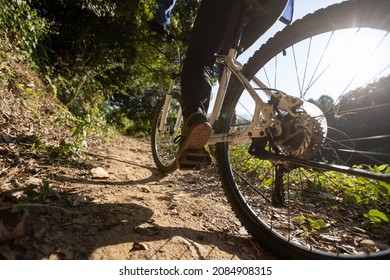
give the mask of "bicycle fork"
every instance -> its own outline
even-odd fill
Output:
[[[166,126],[168,114],[168,110],[170,105],[172,101],[172,97],[173,91],[175,84],[175,80],[173,77],[170,82],[170,84],[167,91],[165,95],[165,99],[164,104],[162,108],[162,116],[160,120],[159,127],[159,131],[163,133],[171,132],[169,127],[168,129]],[[180,129],[180,125],[182,120],[182,110],[181,106],[179,106],[179,110],[177,116],[174,128],[174,132],[178,131]]]

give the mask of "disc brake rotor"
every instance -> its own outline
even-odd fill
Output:
[[[311,159],[317,155],[321,145],[325,139],[327,127],[326,124],[326,120],[321,110],[316,106],[314,104],[308,103],[310,105],[305,105],[298,109],[294,117],[288,114],[282,117],[281,123],[282,129],[282,134],[275,139],[279,147],[287,154],[302,158]]]

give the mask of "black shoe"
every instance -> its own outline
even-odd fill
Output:
[[[168,38],[170,34],[170,33],[165,25],[162,25],[157,22],[158,21],[152,20],[154,21],[149,21],[148,24],[151,30],[152,30],[158,34],[162,37],[164,38]]]
[[[201,165],[208,164],[211,162],[210,156],[204,148],[207,143],[210,136],[212,132],[212,127],[207,121],[206,117],[203,113],[197,112],[190,115],[186,121],[182,129],[182,134],[179,139],[179,150],[176,156],[176,162],[180,169],[184,165],[194,166],[195,168]]]

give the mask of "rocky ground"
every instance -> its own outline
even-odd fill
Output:
[[[118,136],[116,138],[86,153],[87,157],[84,162],[77,164],[67,164],[59,162],[48,162],[44,159],[24,156],[17,159],[19,163],[11,168],[4,169],[6,161],[10,161],[19,148],[14,143],[1,143],[2,152],[9,158],[3,158],[2,181],[0,207],[0,259],[112,259],[199,260],[275,259],[270,253],[266,252],[255,243],[240,224],[231,210],[222,192],[214,167],[201,171],[178,171],[165,176],[156,169],[152,160],[149,140]]]

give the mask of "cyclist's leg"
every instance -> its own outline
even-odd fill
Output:
[[[173,9],[176,2],[176,0],[159,0],[158,2],[158,6],[156,10],[155,16],[155,20],[162,26],[169,25],[171,21],[170,20],[170,15]]]
[[[158,5],[155,11],[154,18],[155,19],[149,22],[148,21],[149,26],[152,30],[156,32],[163,37],[167,37],[170,33],[167,27],[170,23],[171,22],[170,17],[171,12],[174,7],[176,0],[159,0]]]
[[[245,7],[245,1],[239,0],[203,0],[200,7],[192,32],[189,46],[183,68],[181,79],[182,94],[184,110],[183,114],[186,119],[192,113],[197,111],[207,113],[209,102],[209,96],[211,91],[210,78],[210,73],[215,61],[215,54],[220,52],[221,50],[225,51],[230,47],[231,38],[237,26],[240,14]],[[286,5],[287,0],[283,0],[273,4],[267,4],[267,11],[260,14],[254,12],[244,30],[242,40],[242,46],[245,50],[251,45],[276,21]]]
[[[220,51],[227,37],[234,29],[237,23],[234,19],[238,19],[241,8],[243,4],[241,0],[203,0],[202,2],[191,34],[189,46],[183,68],[181,79],[182,94],[184,109],[183,115],[186,119],[194,112],[200,112],[206,114],[208,108],[211,89],[210,80],[211,69],[215,62],[215,54]]]
[[[207,122],[206,114],[208,109],[211,89],[210,76],[211,69],[215,62],[215,54],[219,52],[227,37],[234,29],[238,20],[240,10],[243,5],[241,0],[203,0],[200,7],[192,32],[186,58],[184,62],[181,78],[181,85],[183,105],[183,114],[185,122],[183,127],[179,150],[177,154],[177,162],[180,168],[189,166],[190,168],[199,166],[198,162],[205,162],[210,163],[210,158],[207,152],[204,151],[204,147],[210,137],[212,130],[211,126]]]
[[[241,42],[240,46],[245,50],[247,49],[275,23],[279,19],[279,15],[281,15],[287,4],[288,0],[281,0],[277,1],[262,1],[265,3],[259,3],[258,10],[262,10],[258,12],[250,12],[248,22],[245,27],[242,35]]]

